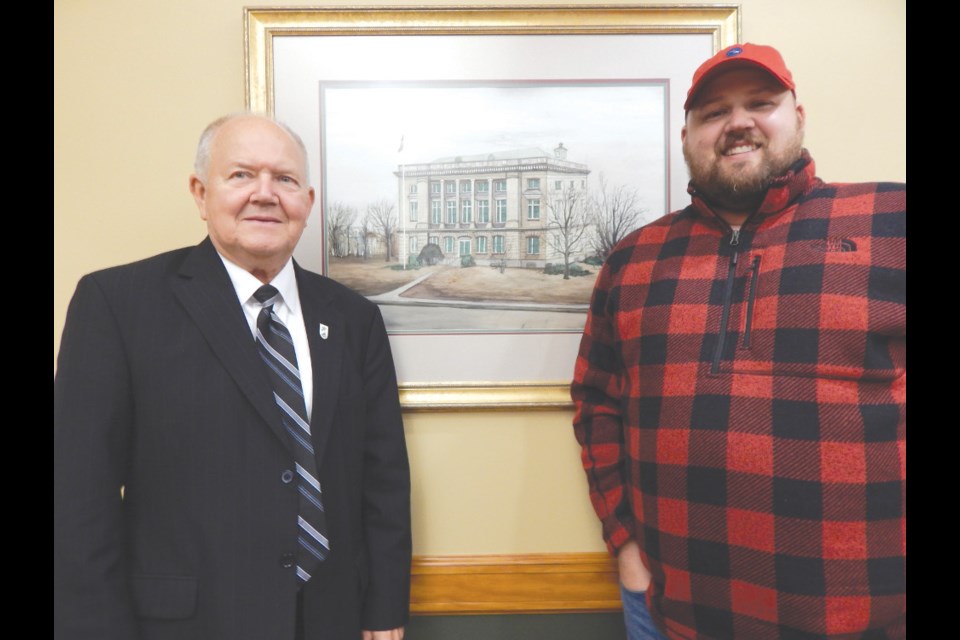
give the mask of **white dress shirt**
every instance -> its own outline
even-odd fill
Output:
[[[280,292],[273,304],[273,310],[289,331],[293,340],[308,419],[312,414],[312,396],[313,388],[311,358],[292,259],[290,259],[270,283]],[[255,340],[257,317],[264,306],[252,295],[264,284],[247,271],[220,255],[243,309],[252,336]]]

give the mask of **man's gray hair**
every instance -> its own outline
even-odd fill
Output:
[[[194,172],[203,182],[207,182],[210,159],[210,150],[216,134],[223,125],[237,118],[250,117],[260,118],[276,124],[293,138],[303,154],[305,177],[309,184],[309,167],[307,149],[301,137],[288,125],[266,114],[253,112],[237,112],[220,117],[209,124],[202,133],[198,142],[194,164]]]

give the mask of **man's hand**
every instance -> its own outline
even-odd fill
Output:
[[[651,575],[641,560],[638,543],[631,541],[622,546],[617,556],[620,581],[628,590],[637,592],[646,591],[651,580]]]
[[[392,630],[377,630],[373,631],[367,630],[362,630],[362,640],[402,640],[404,636],[404,628],[400,627]]]

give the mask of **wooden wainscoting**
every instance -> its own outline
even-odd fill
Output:
[[[556,554],[487,555],[473,556],[418,556],[414,558],[412,568],[411,613],[421,615],[437,614],[450,615],[528,613],[603,612],[619,610],[621,606],[615,561],[607,553],[560,553]]]

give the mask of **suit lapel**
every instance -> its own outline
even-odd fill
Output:
[[[285,445],[288,441],[271,391],[271,387],[231,281],[222,262],[208,238],[190,253],[171,282],[172,290],[209,343],[214,353],[254,407]]]
[[[312,437],[318,464],[322,461],[338,401],[343,354],[346,337],[346,329],[343,317],[334,304],[328,291],[323,288],[318,277],[306,273],[295,264],[301,306],[308,338],[313,372],[313,403],[310,422]]]

